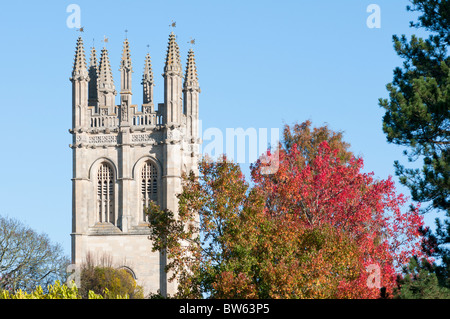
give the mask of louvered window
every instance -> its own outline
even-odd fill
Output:
[[[97,194],[98,216],[98,222],[107,222],[115,224],[114,203],[114,179],[113,172],[111,168],[107,163],[103,163],[98,170],[97,179]]]
[[[149,161],[144,164],[141,173],[141,190],[142,206],[142,210],[149,205],[149,201],[157,202],[157,170],[155,165]],[[145,220],[145,214],[143,214],[143,220]]]

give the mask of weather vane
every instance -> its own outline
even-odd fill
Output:
[[[175,23],[172,19],[172,23],[169,25],[172,29],[173,32],[173,28],[177,27],[176,26],[176,21]]]
[[[195,40],[194,38],[193,40],[191,36],[190,41],[186,42],[188,43],[192,46],[193,45],[195,45]]]
[[[84,27],[83,26],[78,29],[76,30],[81,33],[82,32],[84,32]]]
[[[125,38],[127,39],[128,30],[126,28],[125,31]]]
[[[104,39],[101,41],[104,43],[108,43],[108,37],[107,39],[106,35],[104,35]]]

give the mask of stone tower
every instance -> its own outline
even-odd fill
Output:
[[[143,102],[141,106],[132,103],[132,77],[133,71],[129,41],[125,38],[120,65],[120,104],[116,106],[116,91],[107,49],[103,47],[98,64],[95,47],[91,49],[90,62],[87,67],[82,37],[78,37],[72,76],[72,127],[69,131],[73,137],[71,147],[73,151],[72,246],[72,263],[80,265],[89,253],[95,256],[109,255],[115,266],[125,268],[144,288],[145,294],[159,290],[164,294],[176,292],[175,284],[167,283],[164,267],[166,262],[163,255],[151,251],[152,245],[148,238],[149,230],[143,210],[150,200],[155,201],[163,208],[177,212],[177,201],[176,194],[181,192],[181,175],[191,170],[198,174],[199,145],[198,126],[198,97],[200,92],[193,50],[189,50],[184,77],[180,55],[175,35],[170,33],[164,71],[164,102],[155,110],[153,96],[154,78],[149,54],[145,57],[142,80]]]

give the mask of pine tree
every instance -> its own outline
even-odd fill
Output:
[[[395,68],[393,81],[387,85],[389,99],[379,99],[379,105],[386,110],[383,120],[383,130],[387,136],[388,142],[408,147],[404,152],[410,162],[423,161],[422,169],[407,168],[397,161],[394,165],[401,183],[410,189],[413,200],[430,204],[424,207],[425,212],[433,210],[445,212],[447,217],[450,217],[450,59],[448,52],[450,41],[450,0],[411,0],[411,4],[406,10],[421,14],[416,22],[411,22],[411,27],[424,29],[430,33],[428,40],[413,35],[409,41],[405,35],[393,37],[395,51],[404,60],[403,67]],[[450,251],[444,245],[450,242],[450,224],[448,219],[443,222],[437,220],[436,236],[428,232],[436,243],[436,247],[431,253],[443,262],[436,272],[440,283],[449,287]]]
[[[402,299],[450,299],[450,288],[442,287],[439,283],[436,273],[436,267],[425,260],[426,259],[411,258],[408,267],[405,267],[403,276],[399,276],[397,280],[398,286],[395,296],[395,298]]]

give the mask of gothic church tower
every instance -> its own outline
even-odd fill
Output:
[[[117,93],[106,48],[102,48],[99,64],[95,48],[91,49],[90,62],[87,66],[82,38],[78,37],[72,76],[72,129],[69,130],[73,137],[71,147],[73,151],[72,246],[72,263],[81,264],[89,252],[95,256],[110,255],[115,263],[129,271],[144,289],[145,294],[159,290],[164,294],[176,292],[175,284],[168,283],[164,269],[166,262],[163,255],[151,251],[152,244],[148,238],[149,231],[143,211],[150,200],[155,201],[163,208],[176,212],[178,205],[176,195],[181,192],[181,175],[191,170],[198,174],[199,147],[198,124],[198,97],[200,92],[193,50],[189,50],[186,68],[183,76],[180,54],[175,35],[170,33],[164,71],[164,102],[155,110],[153,96],[154,82],[150,55],[145,56],[142,80],[143,102],[141,106],[132,103],[132,77],[133,71],[129,41],[125,38],[120,66],[120,105],[115,103]]]

